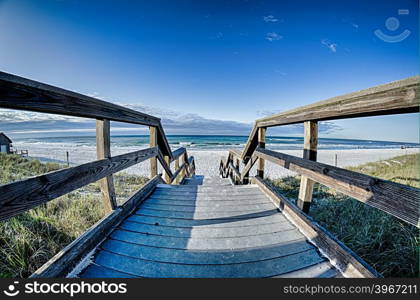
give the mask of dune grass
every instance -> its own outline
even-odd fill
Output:
[[[342,241],[385,277],[419,277],[419,229],[383,212],[319,184],[315,184],[313,198],[309,215],[316,221]],[[351,170],[388,180],[397,182],[419,188],[419,154],[411,154],[349,168]],[[300,177],[289,177],[277,180],[267,180],[287,197],[293,201],[297,200],[300,181]]]
[[[98,184],[94,183],[84,187],[10,219],[0,223],[0,277],[27,277],[59,251],[85,231],[97,221],[104,216],[104,212]],[[54,163],[41,163],[37,160],[29,160],[16,155],[5,155],[0,153],[0,184],[8,183],[63,168],[64,166]],[[120,203],[127,199],[129,195],[139,188],[148,180],[144,177],[120,173],[114,177],[116,194]]]

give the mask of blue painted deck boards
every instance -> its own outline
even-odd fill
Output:
[[[130,216],[116,228],[95,252],[92,263],[81,272],[80,277],[156,277],[160,278],[177,277],[223,278],[236,277],[333,277],[339,274],[318,251],[256,186],[232,186],[227,180],[219,179],[195,178],[186,181],[184,185],[179,186],[159,185],[150,197]]]

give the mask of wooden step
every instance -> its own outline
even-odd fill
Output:
[[[228,179],[214,178],[209,179],[198,177],[186,181],[186,185],[175,185],[159,184],[153,193],[128,217],[118,226],[102,244],[94,256],[93,261],[79,276],[84,277],[206,277],[215,278],[238,277],[305,277],[305,275],[316,277],[335,277],[337,272],[297,228],[276,208],[272,202],[257,186],[249,185],[237,186],[227,183]]]

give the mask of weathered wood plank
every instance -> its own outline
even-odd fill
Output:
[[[283,274],[278,276],[275,276],[275,278],[329,278],[337,276],[340,273],[327,261],[317,264],[301,269],[288,273]]]
[[[104,250],[99,253],[95,260],[97,264],[119,271],[123,271],[133,275],[145,277],[170,278],[180,277],[189,278],[228,278],[235,277],[252,278],[269,277],[293,271],[297,268],[303,268],[324,261],[315,250],[310,250],[290,255],[284,257],[261,261],[254,262],[223,265],[205,265],[183,264],[177,264],[143,260],[126,256],[115,254]]]
[[[157,131],[156,127],[149,127],[150,137],[150,148],[156,147],[158,146],[157,137]],[[150,177],[152,178],[158,174],[157,157],[154,157],[150,158]]]
[[[336,97],[315,103],[268,117],[259,119],[256,122],[258,127],[267,127],[290,124],[300,123],[306,121],[316,121],[360,117],[419,112],[419,75],[401,80]]]
[[[241,157],[244,163],[247,163],[252,156],[254,151],[258,146],[258,127],[256,123],[255,123],[250,133],[246,144],[245,145],[244,149],[243,149]]]
[[[155,203],[151,203],[147,202],[142,205],[142,208],[147,209],[151,209],[172,212],[190,212],[195,214],[205,212],[242,212],[247,213],[260,211],[265,209],[269,210],[274,208],[272,203],[252,204],[247,205],[227,206],[214,205],[212,206],[198,206],[178,205],[170,206],[162,204]]]
[[[195,175],[195,160],[193,156],[190,156],[187,161],[188,161],[188,176],[190,176],[190,177]]]
[[[96,120],[96,140],[97,160],[106,159],[111,158],[110,141],[110,120]],[[112,174],[98,181],[99,183],[101,192],[103,204],[106,212],[109,212],[113,210],[117,207],[117,204],[115,192],[113,179]]]
[[[91,264],[87,269],[82,272],[78,277],[83,278],[138,278],[138,276],[136,276],[121,272],[101,266],[93,264]]]
[[[115,121],[131,123],[152,126],[159,126],[160,119],[149,115],[91,97],[35,81],[3,72],[0,72],[0,107],[12,109],[16,109],[33,111],[98,119],[107,119]]]
[[[229,154],[231,154],[233,159],[241,159],[241,153],[242,155],[241,151],[240,151],[236,149],[229,149]]]
[[[120,207],[113,211],[95,224],[87,231],[62,250],[34,273],[32,274],[31,278],[60,277],[65,277],[75,266],[79,261],[99,244],[105,238],[109,235],[116,226],[136,209],[140,203],[152,193],[157,184],[161,182],[160,176],[155,176],[128,200]]]
[[[172,160],[172,151],[170,147],[165,132],[159,120],[159,123],[157,127],[157,136],[158,146],[160,150],[164,156],[169,156]]]
[[[188,167],[188,165],[187,163],[183,163],[180,167],[177,159],[176,162],[178,162],[178,167],[176,164],[175,169],[176,170],[173,174],[171,180],[171,182],[176,182],[174,183],[181,182],[177,179],[178,177],[184,169]]]
[[[165,170],[164,174],[164,178],[165,182],[170,183],[171,183],[173,179],[173,175],[171,171],[170,172],[166,172]],[[168,170],[170,170],[171,158],[168,156],[164,156],[164,159],[166,166],[167,164]],[[166,168],[165,169],[166,171]]]
[[[183,264],[217,265],[252,262],[277,258],[286,256],[314,249],[304,238],[290,243],[278,244],[262,248],[258,248],[238,250],[225,250],[209,252],[201,251],[195,251],[180,249],[170,249],[133,244],[128,243],[116,240],[109,240],[104,243],[102,248],[110,252],[135,258],[144,260]]]
[[[339,168],[332,166],[265,149],[257,149],[255,155],[263,158],[309,178],[345,194],[371,206],[377,208],[402,220],[415,226],[419,227],[419,210],[420,206],[419,199],[419,189],[393,182],[384,180],[348,170]]]
[[[179,180],[178,176],[182,170],[180,170],[180,158],[179,156],[176,160],[175,158],[175,166],[174,164],[175,171],[173,175],[172,182],[175,184],[179,184],[180,180]]]
[[[248,161],[243,170],[241,173],[241,180],[244,184],[248,184],[249,182],[249,173],[252,168],[254,165],[258,160],[258,159],[256,156],[252,156]]]
[[[258,131],[258,146],[259,148],[264,149],[265,147],[265,142],[266,128],[259,128]],[[261,177],[262,178],[264,178],[264,170],[265,162],[263,158],[259,156],[257,170],[257,175]]]
[[[127,108],[91,97],[49,85],[14,75],[3,72],[0,72],[0,107],[12,109],[26,110],[31,111],[97,119],[105,119],[122,122],[151,126],[157,127],[158,145],[164,155],[172,156],[168,142],[159,118]]]
[[[290,230],[279,232],[269,233],[251,236],[216,238],[189,238],[154,235],[118,229],[114,230],[110,236],[113,239],[135,244],[136,244],[166,248],[196,250],[213,250],[236,249],[270,246],[274,244],[284,243],[302,239],[303,235],[295,228]]]
[[[164,204],[162,205],[174,206],[183,205],[181,206],[204,207],[214,207],[212,206],[222,207],[226,206],[228,207],[233,206],[237,207],[257,204],[272,203],[267,199],[262,197],[256,198],[252,197],[251,199],[241,198],[235,199],[237,198],[219,199],[206,200],[188,199],[181,199],[175,200],[163,198],[150,197],[147,203]]]
[[[200,212],[196,213],[184,212],[173,212],[169,211],[157,210],[147,208],[143,208],[135,212],[136,214],[149,216],[170,218],[185,219],[205,220],[210,219],[224,219],[228,218],[231,219],[236,218],[240,219],[243,218],[262,217],[270,215],[274,213],[278,213],[278,210],[274,208],[271,210],[265,210],[246,212]]]
[[[172,227],[159,225],[159,226],[147,224],[143,224],[127,221],[120,225],[120,228],[125,230],[147,234],[186,238],[225,238],[242,237],[286,231],[294,229],[296,228],[289,223],[285,223],[267,224],[254,227],[230,227],[208,228],[196,227],[192,228],[178,227]]]
[[[401,80],[378,86],[322,101],[264,118],[259,119],[255,122],[242,153],[242,158],[245,164],[250,159],[254,151],[258,146],[258,128],[299,123],[307,121],[317,121],[359,117],[368,116],[376,116],[394,114],[419,112],[419,106],[418,102],[419,94],[419,75]]]
[[[60,170],[24,180],[0,186],[0,220],[4,220],[58,197],[117,172],[157,155],[158,151],[157,148],[150,148],[84,164],[74,167]]]
[[[171,162],[172,162],[178,159],[186,152],[186,148],[182,147],[181,147],[176,150],[172,152],[172,158]]]
[[[165,158],[162,154],[160,150],[158,151],[158,155],[157,157],[159,161],[165,172],[166,177],[170,178],[169,179],[168,182],[165,177],[165,183],[170,184],[171,178],[173,177],[172,173],[170,169],[170,167],[167,163]]]
[[[315,222],[310,217],[305,214],[285,197],[266,184],[262,179],[258,177],[252,178],[252,182],[258,185],[273,201],[288,219],[297,226],[302,233],[332,261],[347,277],[381,277],[381,275],[377,272],[350,249],[338,240],[326,230]]]
[[[233,165],[232,161],[228,163],[230,164],[228,165],[229,167],[233,172],[234,174],[235,172],[235,178],[240,178],[241,175],[238,169]]]
[[[316,121],[305,121],[304,124],[304,143],[303,158],[309,160],[316,161],[317,155],[318,131],[318,125]],[[297,206],[302,209],[306,213],[310,212],[309,211],[312,198],[314,184],[314,181],[305,176],[301,176],[300,188],[297,202]]]
[[[195,219],[176,219],[154,216],[150,216],[142,214],[135,214],[130,216],[127,220],[136,222],[158,226],[186,227],[191,228],[195,226],[204,227],[228,227],[226,228],[235,227],[240,227],[257,226],[274,223],[279,224],[286,222],[288,222],[283,215],[276,210],[270,214],[261,214],[249,215],[248,218],[224,218],[193,220]]]

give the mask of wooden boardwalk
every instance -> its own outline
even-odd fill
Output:
[[[80,277],[207,277],[213,278],[242,277],[333,277],[340,274],[331,265],[295,226],[283,215],[263,192],[255,185],[233,186],[228,179],[212,178],[203,180],[199,175],[187,180],[185,185],[173,185],[159,184],[149,198],[145,200],[135,212],[124,220],[96,250],[93,260],[81,273]]]
[[[419,113],[419,76],[412,77],[336,97],[256,120],[245,147],[241,151],[234,149],[219,163],[219,173],[225,179],[195,176],[195,160],[183,147],[172,150],[159,118],[102,100],[6,73],[0,71],[0,108],[13,109],[86,118],[96,120],[96,140],[97,160],[83,164],[62,169],[0,186],[0,221],[4,221],[91,183],[99,181],[105,216],[33,273],[31,277],[63,277],[77,273],[81,277],[329,277],[381,277],[381,275],[349,248],[311,218],[309,214],[312,200],[314,184],[318,183],[420,228],[420,189],[317,162],[318,122],[323,121],[398,114]],[[115,156],[111,155],[110,132],[111,121],[148,126],[150,134],[150,147]],[[266,128],[303,123],[303,157],[293,156],[266,148]],[[150,180],[123,203],[117,203],[113,178],[113,174],[145,161],[150,161]],[[264,179],[264,167],[266,161],[301,175],[299,195],[295,201],[287,198]],[[158,173],[158,164],[163,168],[163,174]]]

